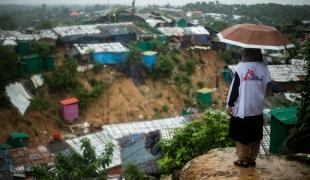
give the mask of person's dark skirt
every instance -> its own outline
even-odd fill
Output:
[[[242,143],[243,144],[248,144],[262,140],[263,134],[263,115],[259,115],[255,116],[249,116],[242,119],[243,118],[235,117],[231,116],[230,124],[229,129],[229,137],[233,139],[234,141],[238,141]]]

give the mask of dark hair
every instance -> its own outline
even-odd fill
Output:
[[[255,61],[259,62],[263,61],[263,57],[261,51],[261,49],[254,49],[250,48],[247,48],[243,49],[243,60],[246,61]]]

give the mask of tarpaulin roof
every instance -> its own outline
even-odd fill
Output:
[[[16,46],[17,44],[15,40],[11,39],[5,39],[2,43],[3,46]]]
[[[106,125],[102,126],[102,131],[95,133],[67,140],[66,141],[69,145],[71,147],[78,152],[82,154],[81,148],[80,148],[82,144],[80,139],[87,138],[90,140],[92,146],[96,147],[95,150],[97,155],[101,155],[104,151],[108,143],[114,144],[114,150],[111,165],[110,163],[109,168],[121,165],[120,150],[117,140],[122,137],[132,134],[142,133],[146,133],[157,130],[161,130],[161,136],[164,138],[169,138],[171,137],[167,131],[172,130],[178,127],[181,127],[184,123],[188,121],[185,117],[175,117],[173,118],[162,119],[160,120],[143,121],[128,123],[116,124]]]
[[[6,90],[6,94],[9,98],[10,102],[17,108],[22,115],[24,114],[30,104],[30,99],[32,99],[32,98],[26,91],[21,83],[17,82],[15,83],[10,84],[4,89]]]
[[[161,27],[157,28],[161,33],[167,36],[175,36],[192,35],[208,35],[210,34],[205,28],[201,26],[196,26],[198,27],[183,27],[185,28],[179,27]]]
[[[180,27],[161,27],[157,28],[161,33],[167,36],[183,36],[184,34],[184,29]]]
[[[210,34],[204,27],[200,26],[196,26],[194,27],[186,27],[184,28],[185,32],[185,34],[189,34],[200,35],[208,35]]]
[[[35,40],[39,40],[45,38],[56,40],[57,39],[57,35],[51,30],[38,30],[32,33],[24,33],[21,31],[1,31],[0,34],[0,40],[30,40],[28,41]]]
[[[114,43],[109,43],[91,44],[74,44],[74,46],[78,51],[81,55],[89,54],[92,50],[94,53],[105,52],[113,52],[115,53],[128,52],[128,49],[121,44],[122,43],[116,42]]]
[[[102,33],[103,35],[108,33],[108,35],[107,36],[124,34],[128,34],[130,32],[136,31],[137,29],[135,25],[131,22],[124,22],[126,23],[121,23],[103,24],[83,25],[69,26],[57,27],[53,29],[57,35],[58,34],[61,37],[77,35],[91,35],[100,34]]]

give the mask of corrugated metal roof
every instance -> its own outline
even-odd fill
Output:
[[[28,41],[35,40],[39,40],[45,38],[56,40],[57,39],[57,35],[51,30],[39,30],[31,34],[27,34],[20,31],[1,31],[0,34],[0,40],[30,40]]]
[[[157,130],[161,130],[161,134],[164,139],[171,138],[171,134],[169,132],[176,128],[181,127],[184,123],[188,121],[185,117],[174,117],[174,118],[170,118],[158,120],[144,121],[128,123],[116,124],[106,125],[102,126],[103,131],[96,133],[90,134],[76,138],[70,139],[65,141],[69,144],[70,148],[71,147],[78,152],[82,153],[80,148],[82,143],[81,144],[81,139],[86,138],[90,140],[92,146],[96,148],[95,150],[97,155],[101,155],[104,151],[107,144],[111,142],[114,146],[114,150],[111,165],[110,163],[109,168],[111,168],[116,166],[121,165],[120,148],[118,144],[117,139],[131,134],[146,133]]]
[[[272,81],[279,82],[285,82],[296,81],[300,81],[299,77],[297,76],[305,76],[306,74],[306,72],[303,65],[296,65],[288,64],[285,64],[281,65],[268,65],[268,67]],[[235,69],[236,65],[229,65],[229,67],[233,72]]]
[[[128,49],[121,44],[122,43],[117,42],[115,43],[109,43],[91,44],[74,44],[74,46],[78,51],[81,55],[83,55],[87,54],[91,51],[96,52],[94,53],[105,52],[113,52],[115,53],[128,52]]]
[[[147,19],[145,20],[151,27],[155,27],[157,24],[164,23],[165,23],[165,21],[157,19]]]
[[[167,36],[184,36],[184,29],[180,27],[160,27],[158,28],[157,28],[161,33]]]
[[[196,26],[194,27],[185,27],[184,30],[185,30],[185,34],[189,34],[202,35],[208,35],[210,34],[204,27],[200,26]]]
[[[183,27],[185,28],[179,27],[161,27],[157,28],[161,33],[167,36],[178,36],[189,35],[193,34],[196,35],[208,35],[210,34],[205,28],[201,26],[196,26],[198,27]]]
[[[187,120],[183,117],[174,117],[176,118],[171,118],[159,120],[146,121],[142,121],[130,123],[116,124],[106,125],[102,126],[102,129],[107,132],[115,139],[121,138],[121,137],[132,134],[137,133],[146,133],[157,130],[172,129],[179,127]]]
[[[56,27],[53,29],[55,33],[59,35],[61,37],[77,35],[93,35],[103,33],[108,33],[111,35],[127,34],[128,33],[133,29],[134,29],[135,25],[131,22],[123,22],[123,23],[103,24],[84,25],[68,26]]]
[[[71,148],[80,153],[82,153],[81,146],[82,145],[81,141],[83,138],[87,138],[89,139],[92,146],[95,147],[95,151],[97,156],[103,155],[101,154],[106,151],[105,150],[105,149],[108,143],[112,143],[114,146],[114,148],[112,160],[111,164],[109,166],[110,168],[113,167],[117,166],[121,164],[120,153],[119,147],[117,141],[112,138],[107,134],[103,131],[100,132],[91,134],[72,139],[66,140],[66,144],[67,142]]]

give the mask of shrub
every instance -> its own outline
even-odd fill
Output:
[[[166,104],[163,105],[161,110],[163,111],[161,112],[168,112],[169,110],[169,106]]]
[[[99,96],[100,96],[106,86],[105,82],[103,81],[98,81],[94,86],[91,92],[87,91],[84,87],[80,86],[77,91],[77,96],[80,101],[79,105],[81,106],[79,107],[85,108],[93,101]]]
[[[42,97],[36,97],[32,99],[31,102],[31,107],[35,109],[42,110],[47,110],[52,107],[51,103],[48,102],[48,100]]]
[[[136,64],[141,62],[141,53],[140,49],[135,46],[135,44],[130,44],[129,46],[129,50],[127,54],[127,64]]]
[[[188,75],[180,74],[176,76],[174,80],[175,80],[175,83],[177,87],[178,87],[181,92],[189,94],[187,93],[189,93],[191,88],[192,88],[192,82],[191,78]]]
[[[96,155],[95,147],[92,146],[89,139],[83,139],[80,141],[82,142],[81,149],[82,153],[77,152],[73,150],[69,150],[68,152],[56,154],[55,159],[55,168],[50,171],[45,167],[37,166],[32,168],[32,173],[35,179],[45,179],[49,180],[60,179],[66,179],[70,180],[77,179],[107,179],[107,169],[112,160],[113,150],[113,144],[111,143],[107,144],[104,151],[100,156]]]
[[[124,173],[123,177],[127,180],[146,180],[148,179],[145,174],[141,171],[140,170],[138,167],[132,164],[127,164],[125,167]]]
[[[98,63],[95,63],[93,67],[93,72],[96,73],[102,72],[100,71],[103,69],[103,65]]]
[[[168,174],[175,170],[179,170],[190,160],[209,151],[211,149],[221,147],[227,147],[233,145],[232,141],[228,138],[227,134],[228,130],[228,115],[222,111],[216,110],[206,110],[202,118],[194,121],[187,124],[183,127],[175,130],[174,134],[172,139],[168,140],[161,140],[161,146],[164,153],[164,157],[158,161],[164,173]]]
[[[181,65],[180,69],[186,72],[188,76],[189,75],[190,76],[194,74],[195,72],[196,65],[194,61],[191,59],[189,59],[189,61],[188,59],[184,65]]]
[[[159,57],[158,64],[157,62],[156,67],[157,71],[165,75],[170,76],[172,73],[175,67],[175,65],[170,55],[160,55]]]
[[[204,81],[201,81],[197,82],[197,85],[199,89],[206,87],[205,86],[205,82]]]
[[[74,89],[77,87],[78,83],[75,76],[77,71],[77,63],[75,59],[69,58],[64,61],[64,65],[56,68],[56,69],[52,74],[50,77],[46,77],[46,80],[51,90],[65,90]]]

